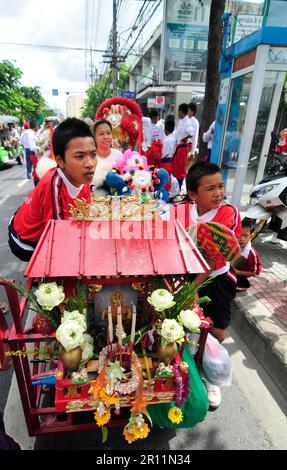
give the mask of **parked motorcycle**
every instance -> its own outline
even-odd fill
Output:
[[[267,176],[254,187],[250,195],[251,202],[251,206],[247,211],[245,215],[250,221],[252,236],[253,240],[262,230],[268,224],[270,229],[277,234],[276,239],[287,240],[287,159],[282,157],[280,172],[272,176]]]

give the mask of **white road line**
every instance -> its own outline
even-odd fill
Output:
[[[0,200],[0,207],[2,205],[9,199],[10,195],[7,195],[3,196]]]
[[[18,186],[19,188],[25,185],[28,181],[28,179],[26,179],[21,182],[17,184],[17,188]]]

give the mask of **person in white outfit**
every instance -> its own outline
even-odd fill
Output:
[[[192,155],[194,155],[197,149],[198,140],[199,132],[199,122],[195,115],[197,111],[197,104],[194,102],[192,102],[188,104],[188,118],[189,116],[191,126],[193,130],[193,135],[191,141],[192,145],[192,149],[191,151]]]
[[[213,139],[215,126],[215,121],[213,121],[209,128],[205,133],[204,131],[202,138],[203,142],[207,143],[207,148],[208,160],[210,160]]]
[[[163,143],[165,137],[164,130],[164,124],[161,122],[159,122],[159,112],[155,109],[151,109],[148,117],[142,117],[143,129],[143,148],[146,149],[155,141],[159,140]]]

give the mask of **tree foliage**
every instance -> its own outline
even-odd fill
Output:
[[[47,106],[40,92],[40,87],[35,87],[21,86],[22,71],[7,60],[3,60],[0,64],[0,114],[4,114],[13,115],[19,117],[22,121],[29,120],[36,118],[41,114],[44,113]]]
[[[99,79],[87,89],[87,98],[84,103],[82,114],[83,116],[87,116],[93,119],[95,117],[97,110],[102,103],[104,101],[112,96],[112,91],[111,87],[112,81],[112,72],[110,68],[106,74]],[[121,65],[119,70],[118,91],[119,95],[124,89],[128,80],[129,69],[125,64]]]

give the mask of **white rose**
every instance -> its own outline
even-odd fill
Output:
[[[35,291],[35,295],[38,303],[46,310],[52,310],[56,306],[62,303],[65,298],[65,295],[63,291],[63,287],[56,284],[56,281],[51,283],[47,283],[41,284],[37,290]]]
[[[185,328],[186,328],[191,331],[193,331],[199,328],[201,323],[201,320],[197,314],[192,310],[182,310],[179,315],[181,321]]]
[[[162,311],[166,309],[168,309],[174,306],[176,304],[173,300],[174,296],[168,291],[165,289],[158,289],[154,291],[153,291],[150,297],[148,297],[148,302],[153,306],[156,311]]]
[[[173,341],[182,342],[184,337],[184,330],[182,326],[174,319],[165,319],[162,324],[161,330],[161,334],[163,338],[171,342]]]
[[[77,310],[71,311],[73,312],[64,311],[64,314],[61,320],[61,323],[64,323],[71,320],[77,322],[85,331],[87,328],[86,319],[84,314],[82,314]]]
[[[61,324],[58,328],[56,332],[56,337],[63,347],[68,352],[77,347],[82,345],[84,340],[83,335],[85,329],[76,322],[72,320],[70,320]]]
[[[81,362],[84,362],[88,361],[93,355],[94,353],[93,346],[94,348],[93,339],[89,334],[84,334],[83,336],[84,338],[84,342],[80,345],[82,350],[82,355]]]

